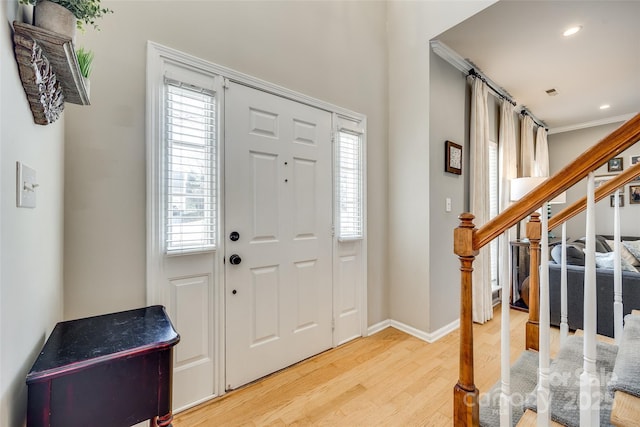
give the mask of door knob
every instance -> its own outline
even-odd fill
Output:
[[[240,236],[238,232],[236,231],[232,231],[229,237],[231,241],[235,241],[239,240]]]
[[[241,263],[241,261],[242,261],[240,256],[236,254],[232,254],[229,258],[229,260],[230,264],[235,265],[237,265]]]

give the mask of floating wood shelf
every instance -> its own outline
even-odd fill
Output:
[[[52,123],[59,118],[64,108],[64,101],[81,105],[89,105],[89,96],[77,60],[72,40],[66,36],[24,23],[14,21],[14,38],[16,59],[18,63],[20,76],[36,123],[45,125]]]

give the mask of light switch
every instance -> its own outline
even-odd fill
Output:
[[[445,211],[447,212],[451,212],[452,210],[452,205],[451,198],[448,198],[448,196],[445,200]]]
[[[38,185],[36,181],[36,171],[32,168],[28,167],[21,162],[17,162],[17,178],[16,182],[17,186],[17,207],[34,208],[36,207],[36,189]]]

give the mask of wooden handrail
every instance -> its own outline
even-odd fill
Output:
[[[500,214],[489,221],[477,230],[474,237],[473,248],[478,250],[493,240],[506,230],[512,227],[525,217],[541,207],[544,202],[552,199],[581,180],[591,172],[605,163],[640,140],[640,114],[638,114],[593,146],[550,178],[526,195],[517,203],[512,205]]]
[[[595,201],[598,202],[619,188],[630,182],[640,175],[640,163],[636,163],[618,175],[617,175],[596,189],[595,196]],[[559,212],[551,218],[549,219],[548,228],[551,230],[579,214],[586,209],[586,196],[585,196]]]

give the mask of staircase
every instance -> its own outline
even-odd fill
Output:
[[[614,280],[614,317],[616,321],[616,345],[596,341],[596,320],[595,203],[640,176],[640,163],[633,165],[596,189],[594,183],[594,171],[610,159],[640,141],[640,114],[638,114],[495,217],[480,227],[474,227],[474,214],[464,213],[459,216],[460,224],[453,232],[454,252],[460,260],[460,284],[461,288],[459,378],[453,390],[454,426],[572,425],[593,426],[640,426],[640,314],[628,315],[623,332],[621,279]],[[501,334],[501,381],[488,393],[480,393],[474,382],[473,325],[472,317],[473,263],[479,250],[501,235],[508,236],[508,230],[528,216],[526,234],[530,242],[530,261],[529,320],[526,326],[526,350],[514,367],[509,367],[509,311],[504,299],[510,290],[503,283],[503,324]],[[561,351],[552,362],[549,357],[549,300],[548,277],[548,231],[586,209],[585,281],[584,290],[584,337],[567,337],[566,306],[566,281],[563,287],[561,322]],[[587,178],[587,195],[566,208],[549,220],[535,211],[584,178]],[[618,205],[614,219],[614,240],[620,241]],[[615,276],[620,277],[620,248],[614,251],[617,260],[614,264]]]
[[[640,426],[640,376],[640,313],[626,316],[623,338],[619,347],[609,340],[597,342],[597,370],[600,383],[600,426]],[[579,427],[580,423],[580,376],[583,364],[583,337],[577,333],[567,339],[550,365],[550,412],[553,425]],[[536,412],[537,406],[535,389],[537,380],[538,356],[536,352],[526,350],[511,368],[512,402],[513,426],[535,425],[535,413],[523,417],[527,411]],[[480,425],[484,427],[494,427],[500,424],[499,407],[500,383],[497,383],[486,396],[480,396]],[[534,422],[529,424],[531,418]]]

